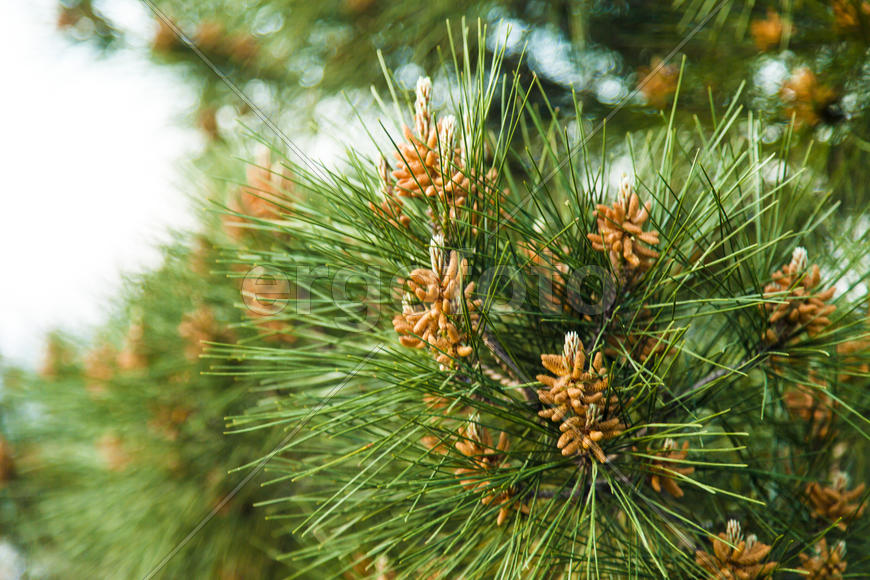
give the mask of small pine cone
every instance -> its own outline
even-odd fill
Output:
[[[216,108],[209,106],[203,106],[196,112],[196,126],[212,141],[217,141],[221,139],[220,127],[218,121]]]
[[[811,509],[811,515],[815,518],[835,522],[840,529],[845,530],[848,524],[863,515],[866,507],[866,502],[859,500],[867,487],[863,482],[851,490],[847,490],[848,476],[841,472],[834,472],[832,486],[824,486],[817,482],[809,482],[805,489],[805,500]]]
[[[831,2],[836,28],[842,31],[852,31],[860,29],[862,21],[870,17],[870,2],[864,1],[859,3],[854,0],[834,0]]]
[[[398,166],[392,173],[398,195],[408,197],[434,197],[443,198],[444,178],[453,175],[453,168],[459,163],[459,151],[453,146],[455,127],[455,119],[448,117],[435,122],[430,108],[431,94],[431,81],[427,78],[419,78],[416,89],[415,116],[415,130],[405,126],[403,131],[406,141],[398,145],[398,151],[394,154]]]
[[[233,62],[243,65],[248,63],[254,59],[259,52],[260,47],[255,37],[246,33],[242,33],[231,36],[228,40],[226,50],[227,55]]]
[[[96,443],[97,450],[107,469],[118,472],[124,470],[128,467],[132,460],[131,456],[125,448],[124,442],[116,435],[108,433],[100,438]]]
[[[566,298],[566,285],[570,267],[559,259],[553,249],[526,242],[521,242],[518,249],[528,258],[533,275],[538,276],[539,284],[539,299],[541,306],[556,312],[570,309],[570,305]],[[569,251],[567,247],[559,248],[563,255],[567,255]]]
[[[213,20],[204,20],[200,22],[194,35],[194,40],[198,48],[207,53],[216,53],[220,51],[226,35],[224,27],[219,21]]]
[[[633,191],[628,177],[624,176],[620,187],[619,198],[611,207],[601,204],[597,205],[597,233],[588,233],[587,237],[595,250],[607,253],[614,270],[630,280],[650,269],[660,255],[652,247],[659,244],[659,235],[657,231],[644,231],[643,226],[649,218],[651,202],[641,205],[639,198]]]
[[[193,311],[185,314],[178,326],[178,335],[186,340],[185,355],[189,360],[196,360],[202,352],[202,343],[211,339],[216,333],[217,327],[212,310],[204,305]]]
[[[775,10],[769,8],[767,14],[767,18],[754,20],[750,24],[750,32],[756,47],[759,51],[764,52],[776,47],[780,44],[784,28],[783,20]]]
[[[845,558],[846,546],[842,540],[833,546],[829,551],[826,539],[822,538],[815,546],[815,553],[811,556],[803,553],[799,554],[801,565],[798,569],[807,572],[803,577],[807,580],[842,580],[847,566]]]
[[[181,427],[191,415],[191,410],[180,406],[175,406],[159,405],[152,412],[152,416],[148,423],[149,429],[157,435],[164,438],[169,441],[175,441],[178,437],[181,431]]]
[[[407,284],[411,292],[404,297],[402,312],[393,318],[393,324],[402,345],[411,348],[429,347],[434,358],[444,367],[453,367],[456,359],[469,356],[474,350],[468,345],[469,333],[460,329],[465,318],[461,308],[464,302],[471,325],[470,331],[475,333],[478,325],[481,300],[472,298],[475,287],[473,282],[462,288],[462,282],[466,278],[468,266],[466,259],[460,259],[457,251],[450,251],[449,255],[445,253],[443,236],[435,235],[430,245],[431,269],[419,268],[412,271]],[[419,304],[413,304],[415,297]]]
[[[227,214],[223,216],[224,228],[231,237],[237,240],[248,230],[243,225],[252,221],[249,217],[258,220],[274,220],[280,218],[281,212],[291,200],[293,185],[289,171],[272,162],[270,150],[264,147],[258,152],[256,163],[249,163],[246,169],[246,185],[241,187],[228,204],[229,209],[245,217]]]
[[[481,498],[482,505],[500,505],[496,523],[500,527],[507,519],[512,509],[528,514],[529,510],[528,506],[521,504],[510,504],[516,493],[515,488],[504,491],[494,491],[490,489],[491,483],[488,478],[493,472],[506,466],[508,460],[506,454],[510,446],[506,433],[501,433],[496,447],[492,448],[492,439],[487,429],[479,427],[473,419],[459,430],[459,437],[454,446],[466,458],[471,461],[471,466],[454,469],[454,475],[461,480],[463,487],[468,490],[479,490],[485,493]]]
[[[147,364],[147,360],[144,353],[144,347],[143,338],[144,330],[142,324],[138,323],[130,324],[124,343],[122,350],[118,353],[117,362],[118,368],[125,371],[139,370],[145,368]]]
[[[821,280],[818,266],[814,264],[808,271],[807,266],[807,254],[805,249],[799,247],[794,250],[791,262],[773,274],[771,283],[764,287],[764,298],[778,301],[763,304],[763,311],[768,314],[769,326],[764,335],[765,340],[770,344],[778,344],[788,341],[805,330],[811,338],[823,331],[831,322],[829,316],[837,307],[826,303],[833,297],[835,287],[818,293],[814,293]]]
[[[168,24],[163,19],[157,18],[157,28],[151,42],[151,49],[154,53],[165,54],[172,52],[182,46],[182,42],[178,36]]]
[[[47,338],[44,356],[39,372],[40,376],[47,379],[52,379],[56,378],[66,369],[72,366],[75,361],[75,354],[71,345],[60,335],[52,333]]]
[[[828,438],[832,433],[832,425],[834,418],[833,410],[835,403],[828,395],[823,392],[825,385],[817,380],[811,378],[812,382],[820,386],[822,390],[804,385],[798,385],[796,389],[788,391],[783,395],[783,400],[789,414],[809,424],[810,430],[809,437],[821,440]]]
[[[819,83],[814,73],[808,67],[801,67],[793,72],[792,76],[783,84],[780,93],[780,97],[785,106],[784,112],[788,119],[794,118],[795,125],[799,127],[805,125],[812,127],[816,125],[822,120],[821,113],[824,109],[836,101],[836,93],[830,88]]]
[[[842,371],[838,377],[841,382],[848,382],[854,380],[857,376],[870,374],[870,312],[869,310],[861,328],[862,334],[861,338],[854,340],[841,343],[837,345],[837,353],[842,367]]]
[[[285,304],[295,297],[295,288],[285,279],[276,279],[272,285],[263,284],[261,279],[256,277],[246,277],[242,279],[241,294],[246,305],[245,312],[250,319],[254,320],[257,328],[265,341],[291,344],[296,341],[296,337],[292,332],[293,328],[288,322],[274,316],[281,312]]]
[[[689,442],[685,440],[681,450],[671,438],[665,440],[663,448],[659,450],[650,450],[649,453],[659,455],[663,459],[654,461],[651,467],[650,484],[656,492],[661,493],[663,489],[676,498],[681,498],[684,494],[673,474],[688,476],[694,472],[694,466],[687,466],[674,462],[685,460],[688,455]]]
[[[379,205],[369,202],[370,209],[377,215],[393,227],[399,229],[408,227],[410,223],[410,218],[403,214],[403,202],[395,194],[395,189],[392,176],[389,168],[385,159],[381,158],[378,169],[383,197],[383,201]]]
[[[86,389],[92,396],[97,397],[102,395],[106,392],[108,384],[114,377],[116,372],[116,367],[117,351],[112,345],[107,342],[87,354],[84,361],[84,376],[86,380]]]
[[[696,554],[696,563],[711,574],[711,580],[753,580],[765,578],[769,578],[779,563],[775,562],[761,563],[768,557],[772,547],[759,542],[753,534],[744,539],[739,523],[735,520],[729,520],[726,533],[721,533],[716,537],[711,539],[713,547],[713,554],[698,550]]]
[[[645,66],[638,69],[639,89],[651,106],[660,109],[665,108],[670,101],[670,96],[675,93],[679,76],[679,70],[675,65],[664,64],[661,58],[653,56],[649,66]]]
[[[597,352],[586,371],[586,354],[576,333],[570,331],[566,336],[562,355],[547,354],[541,355],[542,365],[556,376],[538,375],[537,379],[546,387],[537,391],[538,397],[544,407],[538,415],[554,422],[561,422],[560,429],[562,434],[556,445],[564,455],[592,455],[601,462],[606,462],[606,457],[598,442],[618,437],[626,427],[617,418],[618,399],[615,395],[608,398],[603,394],[609,388],[609,379],[602,354]]]

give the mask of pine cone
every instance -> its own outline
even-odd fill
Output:
[[[144,351],[144,329],[141,323],[134,323],[129,326],[122,350],[118,353],[117,362],[118,368],[124,371],[128,371],[141,370],[147,366],[147,360]]]
[[[712,555],[702,551],[696,551],[696,563],[711,574],[710,580],[752,580],[770,577],[778,562],[761,563],[769,554],[771,547],[757,541],[755,535],[750,535],[744,540],[740,525],[737,521],[732,519],[728,523],[726,533],[719,533],[717,538],[712,538],[713,551]]]
[[[381,158],[378,169],[379,175],[382,186],[383,200],[378,207],[373,202],[369,202],[369,206],[372,211],[392,226],[398,229],[407,228],[410,222],[410,218],[403,214],[403,202],[396,196],[393,179],[385,159]]]
[[[178,326],[178,333],[187,343],[185,349],[185,355],[188,360],[197,360],[204,349],[203,342],[212,341],[230,341],[233,337],[229,329],[222,329],[216,320],[212,309],[203,304],[193,311],[185,314]]]
[[[834,402],[829,396],[817,389],[804,385],[798,385],[796,389],[788,391],[783,395],[784,404],[791,415],[810,424],[810,437],[818,439],[825,439],[830,435],[834,416],[833,410]],[[811,378],[813,382],[824,389],[825,385],[819,381]]]
[[[769,8],[766,19],[753,20],[750,25],[750,32],[756,47],[759,51],[764,52],[779,45],[781,40],[784,27],[783,21],[779,15],[775,10]]]
[[[802,562],[798,569],[808,572],[802,577],[807,580],[841,580],[847,566],[845,559],[846,544],[840,540],[830,551],[824,538],[817,543],[815,550],[815,554],[811,556],[802,553],[798,555]]]
[[[272,162],[270,150],[264,148],[258,153],[256,163],[249,164],[246,169],[246,186],[240,187],[236,196],[228,205],[233,212],[259,220],[274,220],[280,218],[282,209],[289,201],[293,185],[288,170]],[[242,225],[252,220],[227,214],[223,216],[224,226],[228,234],[235,239],[239,239],[246,230]]]
[[[622,320],[628,320],[632,327],[643,327],[643,332],[622,332],[618,319],[614,319],[608,328],[604,351],[605,355],[614,359],[622,356],[624,351],[629,353],[634,359],[642,363],[646,362],[650,357],[666,352],[668,345],[665,332],[655,330],[655,325],[652,313],[645,307],[633,314],[627,311],[621,314]]]
[[[444,177],[453,175],[452,167],[459,166],[459,151],[454,148],[455,120],[452,116],[435,122],[430,110],[431,92],[431,80],[421,77],[418,81],[416,89],[415,114],[415,132],[406,126],[402,129],[407,142],[398,145],[398,150],[395,154],[397,167],[392,173],[399,195],[409,197],[436,197],[443,198]]]
[[[643,225],[649,218],[651,201],[641,206],[638,196],[631,189],[629,179],[625,175],[620,186],[619,199],[611,207],[601,204],[597,205],[597,225],[598,233],[589,233],[587,236],[595,250],[606,252],[615,271],[625,276],[629,281],[635,276],[649,270],[660,254],[651,248],[659,243],[659,235],[657,231],[643,232]]]
[[[864,1],[857,5],[856,0],[833,0],[832,7],[836,26],[839,30],[846,31],[860,29],[862,19],[867,19],[870,15],[870,2]]]
[[[163,19],[157,18],[157,28],[151,42],[151,48],[153,52],[160,54],[167,54],[182,46],[182,42],[170,26],[163,20]]]
[[[241,291],[244,301],[248,306],[245,311],[249,318],[257,321],[256,325],[262,334],[265,341],[291,344],[296,341],[296,336],[292,332],[292,327],[285,321],[279,318],[273,318],[283,309],[283,305],[294,298],[295,288],[286,280],[276,280],[274,287],[268,292],[264,292],[259,279],[255,277],[245,277],[242,282]]]
[[[222,23],[216,20],[204,20],[199,23],[196,31],[194,35],[195,42],[198,48],[207,53],[219,53],[226,38],[226,32]]]
[[[40,376],[49,380],[57,378],[61,372],[75,364],[75,354],[71,345],[59,335],[55,333],[51,333],[47,338],[44,356],[39,372]]]
[[[675,473],[686,476],[692,474],[695,470],[693,466],[687,466],[674,462],[685,460],[688,455],[689,442],[685,441],[681,449],[679,449],[673,439],[667,438],[661,450],[649,450],[650,454],[660,455],[663,459],[652,462],[650,484],[656,492],[661,493],[663,489],[676,499],[685,495],[673,475]]]
[[[539,286],[540,293],[539,298],[542,307],[545,306],[554,311],[568,310],[570,306],[566,298],[566,284],[569,272],[569,267],[559,259],[551,248],[528,242],[521,241],[518,250],[528,257],[533,274],[542,278],[546,283],[546,287]],[[569,251],[567,247],[560,247],[561,252],[566,255]]]
[[[115,375],[116,369],[115,365],[117,356],[117,351],[110,343],[106,342],[97,348],[91,351],[85,356],[84,365],[84,376],[86,380],[85,389],[94,397],[100,396],[107,391],[107,383],[113,379]]]
[[[832,478],[832,485],[828,487],[816,482],[811,482],[805,487],[806,500],[811,509],[812,517],[838,523],[839,529],[846,530],[847,524],[862,516],[866,507],[866,502],[857,501],[864,492],[866,487],[863,482],[851,490],[847,490],[848,478],[844,472],[835,472]]]
[[[118,472],[126,469],[130,464],[132,459],[120,437],[111,433],[105,433],[96,443],[97,450],[107,469]]]
[[[807,272],[807,254],[805,248],[799,247],[794,250],[791,262],[773,274],[771,283],[764,287],[764,297],[779,301],[779,303],[764,303],[763,308],[768,315],[769,326],[765,334],[765,340],[770,344],[777,344],[790,339],[804,330],[812,337],[824,330],[830,323],[829,315],[836,310],[836,306],[825,303],[833,297],[835,287],[815,294],[814,290],[820,283],[819,267],[815,264]]]
[[[454,475],[461,480],[462,486],[468,490],[490,491],[480,499],[483,505],[501,505],[497,518],[497,525],[501,527],[510,514],[512,508],[527,514],[530,509],[524,505],[509,505],[516,492],[515,488],[499,492],[489,490],[491,483],[487,478],[492,472],[502,468],[507,464],[507,458],[506,453],[509,448],[509,441],[506,433],[501,433],[496,447],[492,448],[492,439],[487,429],[480,427],[472,420],[459,430],[459,438],[455,444],[456,449],[472,462],[472,466],[459,468],[454,471]]]
[[[671,95],[675,93],[679,76],[679,69],[673,65],[663,65],[661,57],[653,57],[649,66],[645,66],[638,69],[639,89],[651,106],[662,110],[669,103]]]
[[[847,382],[855,379],[856,375],[866,375],[870,374],[870,336],[862,336],[861,338],[837,344],[837,352],[844,371],[840,373],[838,378],[842,382]],[[862,328],[865,333],[870,333],[870,312],[869,310]]]
[[[465,142],[457,143],[457,132],[456,119],[450,115],[436,121],[431,111],[431,81],[422,77],[418,80],[416,91],[414,131],[407,126],[403,127],[405,142],[399,144],[395,156],[397,167],[391,174],[398,195],[405,197],[424,197],[436,199],[435,210],[430,206],[430,214],[436,227],[443,231],[448,220],[463,220],[472,226],[473,233],[477,233],[477,228],[483,217],[491,214],[508,192],[497,187],[498,173],[494,167],[482,174],[468,165],[468,156]],[[502,209],[502,214],[507,220],[511,217]],[[470,126],[465,133],[467,137],[471,130]]]
[[[148,426],[151,431],[157,435],[164,438],[169,441],[175,441],[178,437],[180,433],[181,427],[187,420],[192,412],[190,409],[180,406],[157,405],[152,412],[152,418],[148,421]]]
[[[429,347],[438,362],[445,367],[453,366],[455,358],[469,356],[473,350],[467,343],[469,338],[467,333],[458,329],[455,321],[462,318],[462,306],[460,301],[464,298],[471,324],[471,332],[476,330],[479,317],[478,310],[481,304],[480,299],[472,299],[475,283],[470,283],[462,290],[461,285],[468,272],[467,260],[461,259],[456,251],[450,251],[449,260],[445,259],[443,236],[435,235],[430,245],[431,269],[416,269],[411,273],[408,285],[412,293],[424,305],[423,310],[411,303],[412,297],[407,295],[403,301],[403,312],[394,317],[393,324],[402,345],[411,348]]]
[[[794,118],[795,126],[799,127],[803,125],[814,126],[821,121],[821,111],[833,103],[836,99],[836,94],[832,89],[819,83],[814,73],[808,67],[801,67],[793,72],[792,76],[784,83],[780,92],[780,97],[785,105],[785,113],[788,119]]]
[[[588,370],[584,370],[586,358],[582,343],[575,332],[568,332],[566,336],[562,355],[546,354],[541,356],[543,366],[557,376],[538,375],[536,379],[547,387],[537,391],[538,397],[545,408],[539,412],[539,416],[561,423],[560,428],[562,434],[557,443],[563,455],[585,455],[590,452],[601,462],[606,462],[606,457],[598,443],[616,437],[626,428],[617,417],[618,397],[605,398],[604,391],[610,386],[602,354],[596,354]]]

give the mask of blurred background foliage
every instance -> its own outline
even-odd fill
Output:
[[[465,2],[435,0],[424,5],[374,0],[335,0],[316,3],[274,0],[253,3],[164,1],[155,5],[264,112],[287,130],[315,130],[318,117],[352,116],[352,110],[342,104],[366,101],[359,93],[372,85],[385,88],[381,64],[393,72],[397,87],[412,88],[418,76],[437,67],[451,59],[439,49],[446,36],[445,20],[481,20],[489,27],[487,51],[505,44],[505,71],[517,71],[526,84],[533,76],[544,89],[552,106],[571,111],[575,93],[583,105],[584,116],[597,121],[607,116],[611,135],[651,125],[656,112],[669,106],[676,90],[680,54],[689,55],[680,89],[680,116],[690,117],[723,104],[745,83],[740,103],[771,123],[764,138],[768,143],[784,139],[791,115],[805,134],[820,143],[827,154],[813,157],[839,183],[850,208],[865,197],[867,184],[845,168],[865,160],[870,143],[866,111],[870,97],[867,42],[870,37],[870,7],[860,0],[711,1],[707,0],[642,1],[612,0]],[[200,105],[194,121],[216,139],[238,119],[257,128],[259,122],[249,107],[156,15],[148,38],[133,38],[142,31],[127,30],[102,14],[111,0],[63,0],[58,24],[70,37],[111,50],[133,46],[149,52],[155,62],[180,68],[186,80],[199,86]],[[464,48],[473,55],[478,48],[473,41]],[[341,93],[339,101],[326,98]],[[662,58],[672,58],[659,68]]]
[[[242,340],[258,333],[238,307],[239,290],[222,275],[209,273],[216,253],[207,239],[187,237],[164,249],[165,263],[158,270],[129,278],[107,324],[89,345],[57,332],[48,337],[44,363],[37,373],[14,368],[4,370],[4,433],[17,458],[2,522],[12,539],[29,547],[31,576],[55,578],[114,577],[144,577],[179,544],[183,548],[161,572],[161,577],[220,578],[270,577],[280,567],[269,555],[276,548],[268,525],[252,505],[259,479],[251,482],[237,495],[229,495],[243,475],[227,475],[233,469],[265,454],[273,442],[267,436],[225,438],[224,416],[245,410],[259,399],[242,380],[208,375],[208,364],[199,361],[206,341]],[[187,543],[180,543],[207,515],[215,520]]]

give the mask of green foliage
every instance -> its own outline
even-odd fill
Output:
[[[466,176],[495,166],[503,177],[493,188],[477,187],[457,217],[440,221],[453,208],[436,198],[404,200],[409,228],[396,228],[368,205],[382,202],[375,161],[352,156],[350,171],[297,173],[309,196],[279,220],[260,225],[282,241],[279,251],[247,251],[239,257],[293,279],[303,300],[290,301],[282,314],[305,338],[305,348],[226,347],[213,353],[259,361],[262,385],[283,394],[233,420],[240,432],[257,426],[298,430],[266,468],[288,499],[263,504],[282,505],[293,532],[311,545],[288,555],[300,573],[328,562],[386,562],[399,577],[509,577],[569,574],[590,577],[703,577],[695,551],[713,552],[710,541],[734,517],[773,549],[768,559],[784,570],[797,567],[819,537],[845,540],[852,555],[867,553],[866,524],[858,518],[844,533],[811,515],[804,492],[809,481],[829,482],[832,468],[849,472],[856,483],[866,479],[867,372],[837,346],[867,340],[867,229],[844,228],[822,175],[794,161],[791,148],[762,141],[763,125],[734,105],[689,129],[668,120],[664,128],[608,139],[593,133],[581,117],[565,120],[527,102],[529,90],[499,75],[499,55],[486,67],[457,62],[455,78],[435,88],[453,96],[438,115],[471,120],[458,125],[457,141],[467,157]],[[456,250],[469,261],[468,282],[497,272],[495,284],[478,283],[481,323],[474,325],[468,300],[450,318],[473,347],[473,354],[441,365],[434,360],[445,348],[409,350],[400,345],[389,320],[401,311],[401,285],[415,267],[428,269],[432,221],[443,227],[445,253]],[[625,432],[601,443],[606,462],[590,454],[562,456],[557,425],[538,416],[541,354],[561,352],[566,332],[576,332],[590,356],[604,352],[612,401]],[[635,193],[652,202],[648,227],[660,233],[659,256],[650,270],[631,277],[586,240],[597,231],[595,204],[613,201],[615,165],[628,168]],[[801,326],[779,327],[768,319],[774,308],[795,298],[766,287],[801,245],[819,267],[824,281],[810,293],[836,286],[830,323],[810,337]],[[667,471],[686,495],[677,500],[649,486],[666,439],[689,443],[689,457],[669,461],[691,473]],[[833,427],[816,437],[814,421],[799,421],[783,396],[804,387],[826,397]],[[484,440],[483,430],[508,437],[511,448],[481,452],[500,466],[481,471],[480,458],[461,449]],[[335,279],[359,281],[357,298],[337,297]],[[562,296],[538,292],[539,279],[567,281]],[[377,139],[387,158],[396,150],[403,137],[393,134]],[[571,274],[593,266],[598,281],[572,283]],[[868,573],[860,556],[849,561],[850,573]],[[635,347],[646,339],[656,347],[644,358]],[[298,274],[316,267],[333,274],[314,277]],[[504,527],[496,526],[498,512],[509,509]],[[547,259],[533,265],[528,247]],[[775,340],[765,339],[768,328],[778,328]]]
[[[33,576],[62,577],[213,577],[217,578],[270,577],[282,569],[268,557],[275,546],[263,515],[251,509],[256,480],[236,494],[229,495],[243,476],[226,473],[266,452],[270,437],[225,439],[223,416],[243,410],[253,402],[245,382],[202,375],[208,365],[198,362],[201,339],[220,341],[245,336],[237,293],[224,277],[208,273],[215,254],[203,238],[196,243],[180,242],[166,249],[166,261],[159,270],[130,279],[120,310],[85,357],[77,354],[72,345],[55,338],[40,376],[9,370],[5,379],[9,412],[4,430],[16,446],[17,478],[10,483],[9,494],[20,508],[9,523],[23,546]],[[207,515],[213,518],[186,543],[181,542]],[[199,311],[210,315],[191,324],[190,315]],[[164,567],[157,567],[176,547],[181,548]],[[181,326],[188,319],[188,331]]]
[[[210,174],[204,239],[183,238],[168,248],[161,269],[131,280],[104,332],[83,350],[60,335],[50,343],[51,363],[37,376],[9,368],[4,376],[3,432],[15,447],[16,476],[0,494],[3,529],[24,548],[35,577],[146,576],[159,565],[162,577],[505,577],[706,578],[704,556],[740,540],[732,518],[771,552],[741,566],[770,564],[777,577],[793,577],[820,538],[846,544],[849,576],[870,575],[863,488],[833,517],[811,499],[815,483],[842,494],[867,480],[870,427],[867,228],[865,180],[863,19],[844,27],[833,8],[818,2],[770,4],[795,25],[764,51],[754,47],[753,26],[769,6],[735,2],[609,3],[430,3],[425,11],[411,4],[370,2],[275,2],[246,7],[227,2],[161,3],[163,9],[244,92],[259,89],[282,121],[344,89],[365,126],[338,167],[288,155],[249,113],[251,135],[219,138],[199,162]],[[159,61],[182,65],[202,89],[204,111],[233,102],[229,90],[172,34],[149,48]],[[71,2],[73,33],[84,34],[91,19],[105,47],[122,45],[126,35],[89,2]],[[682,37],[686,56],[652,79],[658,90],[617,105],[646,76],[637,70],[669,52]],[[561,355],[585,353],[564,418],[555,414]],[[604,216],[635,196],[650,212],[618,228]],[[241,177],[241,162],[255,140],[272,148]],[[432,99],[409,90],[423,68],[433,72]],[[465,14],[485,17],[477,35],[455,25]],[[804,64],[815,72],[814,82],[783,84]],[[504,17],[528,44],[505,42]],[[399,173],[383,179],[375,150]],[[771,90],[761,69],[785,74]],[[553,64],[590,73],[578,81]],[[620,98],[606,97],[605,80],[618,85]],[[423,308],[441,309],[427,326]],[[371,99],[355,89],[377,83]],[[810,96],[785,100],[786,88]],[[204,521],[230,493],[233,500]]]

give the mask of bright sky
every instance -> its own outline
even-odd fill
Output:
[[[183,159],[202,145],[198,133],[178,122],[191,111],[196,95],[169,71],[123,53],[100,59],[89,47],[69,44],[55,30],[56,0],[0,0],[0,68],[3,80],[0,103],[3,119],[0,135],[0,271],[0,356],[29,364],[40,361],[42,337],[57,325],[79,334],[100,321],[108,308],[106,299],[119,289],[120,273],[158,264],[157,242],[167,238],[167,228],[190,226],[193,222],[181,169]],[[121,2],[117,17],[148,24],[139,2]]]

